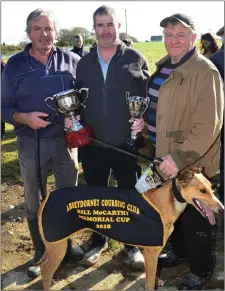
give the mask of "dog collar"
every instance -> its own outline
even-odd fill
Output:
[[[173,178],[172,181],[172,190],[176,200],[181,203],[186,203],[186,202],[182,196],[176,184],[176,178]]]

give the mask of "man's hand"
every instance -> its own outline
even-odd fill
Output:
[[[168,155],[162,160],[164,161],[160,164],[159,169],[167,176],[171,178],[174,178],[177,174],[179,171],[179,170],[176,165],[171,156],[169,155]]]
[[[35,130],[42,128],[44,128],[51,124],[51,123],[40,118],[38,117],[48,117],[49,114],[43,112],[39,112],[21,113],[17,112],[13,114],[13,117],[16,122],[28,125],[31,128]]]
[[[143,118],[135,119],[135,121],[132,117],[129,121],[131,124],[132,122],[131,131],[132,129],[132,133],[138,133],[142,131],[145,125],[145,122]]]

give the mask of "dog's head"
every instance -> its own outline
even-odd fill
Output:
[[[193,205],[204,217],[208,219],[210,224],[214,225],[216,223],[215,218],[213,212],[217,213],[224,214],[224,207],[222,203],[218,199],[213,192],[211,183],[205,178],[201,172],[201,169],[197,168],[190,169],[186,169],[180,172],[177,177],[178,181],[177,180],[177,185],[179,188],[182,196],[186,201],[188,203]]]

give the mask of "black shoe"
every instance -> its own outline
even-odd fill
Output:
[[[164,268],[174,267],[183,262],[183,261],[187,261],[189,259],[186,257],[179,257],[171,251],[169,251],[166,253],[160,254],[158,258],[158,263],[159,267]]]
[[[82,249],[74,243],[73,242],[71,238],[69,238],[68,241],[68,245],[66,254],[63,260],[63,263],[70,261],[76,262],[82,260],[84,253]]]
[[[27,273],[28,277],[33,278],[34,278],[38,277],[41,273],[40,266],[36,266],[30,265],[31,266],[27,269]]]
[[[190,273],[187,275],[185,277],[178,286],[178,290],[201,290],[205,289],[207,281],[210,279],[213,273],[214,272],[209,272],[204,274],[200,277],[192,273]]]
[[[38,219],[36,218],[31,220],[30,219],[26,220],[28,221],[28,226],[33,244],[35,251],[34,257],[29,267],[28,266],[27,274],[29,277],[34,278],[40,275],[40,266],[35,265],[40,261],[44,254],[45,250],[45,248],[40,235],[38,224]]]

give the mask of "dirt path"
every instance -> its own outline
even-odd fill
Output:
[[[8,185],[4,183],[2,186],[1,207],[2,205],[2,228],[1,237],[2,259],[2,279],[1,277],[2,290],[38,290],[42,289],[41,280],[40,276],[32,281],[26,274],[26,269],[29,261],[32,257],[33,253],[33,249],[24,214],[23,193],[23,188],[19,185]],[[62,265],[55,275],[52,290],[133,290],[144,290],[145,281],[145,277],[144,273],[138,272],[133,272],[123,264],[121,263],[122,255],[118,255],[119,249],[123,245],[118,245],[112,248],[102,256],[100,263],[88,269],[82,266],[78,263],[75,265]],[[216,248],[217,264],[215,272],[208,284],[208,290],[224,290],[224,239],[220,233],[217,241]],[[188,266],[184,263],[174,268],[163,270],[162,278],[165,282],[164,286],[159,288],[161,290],[175,290],[177,284],[188,270]],[[74,239],[79,244],[85,243],[88,239],[89,233],[85,232]]]

